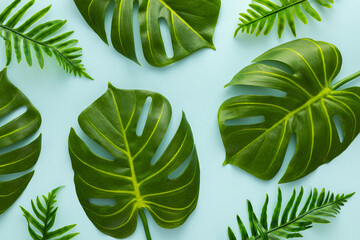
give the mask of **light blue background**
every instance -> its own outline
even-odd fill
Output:
[[[27,189],[14,205],[6,212],[0,216],[0,240],[20,240],[29,239],[26,222],[19,209],[18,204],[30,209],[30,200],[38,195],[43,194],[60,185],[67,185],[58,195],[60,205],[56,226],[77,223],[76,231],[82,233],[75,239],[82,240],[102,240],[113,239],[98,231],[87,218],[76,197],[73,181],[73,173],[67,149],[67,138],[72,125],[78,132],[77,115],[106,91],[108,81],[118,88],[131,89],[146,89],[161,93],[171,102],[173,110],[173,118],[170,129],[170,135],[175,132],[180,121],[181,114],[183,110],[192,126],[201,166],[201,191],[197,208],[184,225],[179,228],[171,230],[163,229],[156,225],[152,219],[148,218],[153,239],[160,240],[178,239],[219,240],[227,239],[227,227],[231,226],[238,236],[236,225],[236,214],[247,220],[246,199],[250,199],[253,203],[256,213],[260,211],[266,192],[271,196],[270,205],[274,205],[279,179],[284,172],[286,164],[272,181],[262,181],[233,166],[222,166],[225,155],[217,124],[217,110],[224,100],[237,94],[236,89],[224,89],[223,87],[235,74],[263,52],[280,44],[294,39],[287,26],[283,39],[279,40],[275,29],[266,37],[262,36],[258,37],[239,34],[234,40],[233,35],[237,23],[238,13],[246,11],[250,0],[223,0],[219,20],[214,37],[214,42],[217,50],[204,49],[181,61],[165,68],[155,68],[148,65],[144,59],[141,50],[138,22],[135,17],[136,46],[139,59],[143,66],[139,66],[130,61],[102,42],[84,21],[71,0],[38,0],[31,12],[37,11],[51,3],[53,7],[46,19],[67,19],[66,30],[75,30],[73,37],[79,40],[79,44],[83,49],[83,61],[94,81],[90,81],[84,78],[77,78],[63,72],[54,59],[47,58],[44,71],[36,65],[30,68],[23,61],[20,65],[14,61],[8,68],[8,75],[12,82],[23,91],[41,113],[43,121],[40,131],[43,135],[43,144],[40,158],[35,168],[36,172]],[[343,209],[341,214],[328,225],[319,225],[303,234],[307,240],[319,240],[360,239],[360,235],[356,235],[360,210],[360,176],[359,147],[360,141],[359,136],[347,150],[330,164],[321,167],[310,175],[294,183],[281,185],[286,201],[294,187],[298,189],[303,185],[307,193],[313,187],[326,188],[339,193],[359,192]],[[315,2],[314,5],[323,19],[323,23],[310,19],[308,27],[297,21],[298,37],[308,37],[333,43],[339,48],[343,56],[343,66],[338,80],[360,70],[360,36],[359,32],[360,12],[360,1],[338,0],[332,9],[319,8]],[[139,221],[138,229],[128,240],[138,240],[145,239],[142,225]],[[0,52],[0,66],[5,66],[5,58],[2,46]],[[243,93],[259,93],[253,88],[244,88]],[[292,144],[287,155],[287,162],[295,148]],[[1,10],[11,1],[5,0],[0,3]],[[360,79],[350,84],[360,86]]]

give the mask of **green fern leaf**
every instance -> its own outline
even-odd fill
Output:
[[[278,20],[278,36],[281,37],[287,22],[294,36],[296,37],[295,17],[301,20],[305,24],[307,24],[307,18],[304,12],[304,10],[313,18],[321,22],[321,17],[312,7],[308,0],[280,0],[280,6],[270,0],[253,0],[253,3],[250,4],[247,13],[240,13],[240,22],[235,32],[235,37],[240,30],[249,34],[255,33],[257,37],[263,30],[264,35],[268,35],[275,24],[276,16]],[[334,0],[314,0],[320,5],[327,8],[331,8],[330,3],[334,3]]]
[[[279,187],[277,201],[271,220],[270,228],[268,228],[267,216],[268,196],[267,196],[263,207],[260,222],[254,212],[251,202],[248,200],[248,214],[249,216],[250,234],[246,229],[242,221],[238,215],[237,218],[242,240],[253,240],[257,239],[268,240],[266,239],[276,240],[302,237],[300,232],[311,228],[313,223],[321,223],[325,224],[330,222],[326,219],[335,216],[340,213],[340,209],[354,193],[346,195],[335,195],[330,192],[326,192],[324,189],[319,193],[316,187],[309,195],[303,206],[302,210],[298,211],[303,197],[303,187],[297,196],[295,189],[280,217],[282,201],[282,194]],[[230,240],[235,240],[237,239],[230,226],[228,229],[228,235]]]
[[[54,56],[66,72],[92,79],[86,72],[86,70],[80,59],[82,48],[73,46],[77,43],[77,40],[67,40],[73,33],[73,31],[63,33],[53,36],[55,34],[63,27],[66,21],[58,20],[50,21],[39,24],[35,24],[47,14],[51,7],[51,5],[39,11],[26,20],[25,19],[21,25],[19,22],[27,12],[34,4],[36,0],[31,0],[22,7],[15,13],[11,14],[22,0],[15,0],[5,8],[0,15],[0,36],[4,39],[6,56],[7,60],[6,65],[8,65],[12,62],[13,56],[13,48],[15,53],[15,58],[19,64],[24,56],[29,66],[33,64],[31,49],[33,49],[40,67],[44,68],[44,58],[43,53],[51,57]]]
[[[63,187],[58,187],[50,192],[47,197],[43,195],[43,204],[38,196],[36,199],[36,204],[32,199],[31,202],[32,209],[35,215],[34,216],[27,210],[20,206],[24,216],[28,223],[28,230],[30,235],[33,240],[48,240],[53,239],[57,236],[56,240],[68,240],[72,239],[80,233],[67,233],[71,230],[77,225],[75,224],[69,225],[56,230],[52,230],[53,225],[54,226],[56,215],[58,208],[54,206],[56,202],[56,193]]]

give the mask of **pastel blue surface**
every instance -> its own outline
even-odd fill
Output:
[[[197,208],[184,225],[176,229],[170,230],[162,229],[147,215],[153,239],[158,240],[223,240],[227,239],[227,227],[231,226],[237,234],[236,214],[247,220],[246,199],[252,200],[256,212],[260,212],[265,196],[269,192],[271,208],[273,208],[280,177],[284,173],[286,164],[273,180],[266,182],[258,179],[231,165],[222,166],[225,154],[217,124],[217,111],[223,101],[236,94],[239,89],[223,88],[237,72],[247,65],[256,57],[270,48],[294,39],[287,26],[283,39],[278,39],[276,28],[266,37],[262,36],[258,37],[240,34],[234,39],[233,34],[238,22],[238,12],[245,12],[251,0],[223,0],[218,24],[215,32],[214,41],[217,50],[204,49],[179,62],[164,68],[155,68],[148,65],[142,55],[139,34],[138,20],[134,16],[137,52],[141,67],[130,61],[102,42],[84,21],[71,0],[44,0],[36,2],[32,13],[51,3],[53,7],[46,19],[68,19],[65,30],[75,30],[74,37],[79,40],[79,44],[83,49],[83,60],[89,74],[96,80],[92,81],[82,78],[77,78],[63,72],[54,59],[47,59],[43,71],[36,65],[29,69],[24,60],[20,65],[14,61],[8,68],[9,78],[31,101],[41,113],[43,121],[40,131],[43,135],[43,142],[41,156],[35,168],[36,172],[28,187],[23,194],[9,210],[0,216],[0,240],[22,240],[29,239],[26,222],[18,206],[30,207],[30,200],[38,195],[45,194],[55,187],[62,185],[67,185],[58,195],[59,209],[56,226],[61,226],[74,223],[78,224],[75,230],[81,233],[75,240],[108,240],[112,238],[99,232],[88,219],[77,199],[73,181],[73,173],[67,147],[67,139],[71,126],[80,131],[77,121],[78,114],[106,91],[108,82],[119,88],[130,89],[145,89],[162,93],[170,102],[173,109],[173,117],[169,131],[174,134],[180,121],[182,111],[185,112],[194,134],[201,166],[201,186],[200,197]],[[343,209],[340,215],[328,225],[318,225],[314,228],[303,233],[306,240],[319,240],[360,239],[359,235],[355,236],[358,225],[357,219],[360,214],[360,167],[359,154],[360,138],[358,137],[344,153],[328,165],[323,166],[310,175],[296,182],[281,185],[286,200],[290,197],[293,187],[299,189],[303,185],[307,193],[312,187],[326,188],[338,193],[358,192]],[[343,56],[343,67],[337,79],[341,79],[359,70],[360,66],[360,33],[358,27],[360,20],[360,1],[338,0],[332,9],[321,8],[314,3],[324,22],[318,22],[310,18],[307,26],[296,20],[298,37],[307,37],[332,43],[339,48]],[[142,224],[139,220],[138,229],[128,240],[146,240]],[[0,66],[5,66],[4,47],[0,46]],[[242,88],[241,93],[259,93],[255,88]],[[285,160],[288,162],[294,150],[294,143],[289,149]],[[2,10],[11,0],[4,0],[0,4]],[[360,79],[349,85],[360,85]],[[107,26],[110,27],[110,13]],[[165,39],[169,43],[168,34]]]

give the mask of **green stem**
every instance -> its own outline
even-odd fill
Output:
[[[142,220],[146,236],[147,240],[151,240],[151,237],[149,229],[148,224],[143,208],[139,211],[139,212],[141,220]]]
[[[360,71],[357,72],[341,80],[331,87],[334,91],[335,90],[347,83],[356,78],[360,76]]]

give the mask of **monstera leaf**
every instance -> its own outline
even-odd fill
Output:
[[[138,16],[140,24],[140,33],[143,51],[146,59],[151,65],[159,67],[165,66],[181,59],[202,48],[211,48],[215,49],[212,40],[213,35],[217,21],[220,8],[220,0],[139,0],[139,7]],[[133,61],[138,63],[135,51],[133,27],[133,10],[134,0],[122,0],[120,1],[115,1],[111,31],[111,37],[112,43],[116,50],[123,55]],[[77,7],[91,28],[100,36],[103,41],[107,43],[107,38],[104,25],[106,12],[112,0],[74,0]],[[165,19],[168,24],[171,36],[174,55],[171,59],[166,54],[159,25],[159,19]]]
[[[262,179],[267,180],[273,178],[281,166],[292,134],[296,135],[296,151],[284,175],[280,181],[281,183],[297,180],[307,175],[323,164],[328,163],[344,151],[359,133],[360,125],[360,87],[353,87],[336,91],[339,87],[360,75],[357,73],[332,86],[331,85],[340,70],[342,62],[341,54],[337,48],[329,43],[314,41],[310,39],[299,39],[274,48],[254,60],[255,63],[241,70],[227,86],[237,85],[262,87],[275,89],[286,92],[286,96],[282,97],[257,95],[245,95],[232,98],[224,102],[220,108],[218,116],[220,130],[226,151],[226,159],[224,164],[233,164]],[[239,119],[247,120],[253,117],[264,117],[264,122],[249,124],[240,124]],[[340,126],[336,126],[334,118],[340,117],[341,126],[343,131],[343,140],[338,136],[341,132]]]
[[[34,134],[39,129],[41,122],[41,117],[39,113],[26,97],[13,85],[8,80],[5,69],[0,74],[0,118],[5,116],[23,106],[27,107],[27,111],[18,117],[5,124],[0,127],[0,149],[2,149],[12,145]],[[15,150],[9,151],[0,155],[0,180],[2,175],[25,172],[34,166],[38,159],[41,147],[41,135],[36,140],[27,145]],[[24,174],[20,177],[9,181],[4,181],[0,182],[0,214],[6,211],[19,197],[25,189],[34,174],[34,171]]]
[[[177,131],[172,140],[158,160],[154,163],[156,153],[167,129],[171,118],[171,108],[169,103],[161,94],[140,90],[122,90],[114,88],[110,85],[108,91],[79,115],[79,124],[84,132],[104,149],[113,156],[113,159],[107,159],[94,153],[72,129],[69,138],[69,150],[75,175],[74,179],[78,197],[87,215],[99,230],[111,236],[118,238],[124,238],[135,232],[138,212],[144,223],[147,239],[151,239],[143,209],[148,210],[158,225],[165,228],[174,228],[183,224],[192,212],[196,206],[198,197],[200,176],[199,165],[191,129],[184,115]],[[152,101],[142,134],[137,135],[138,122],[145,103],[149,97]],[[113,204],[104,204],[104,201],[113,201]]]

